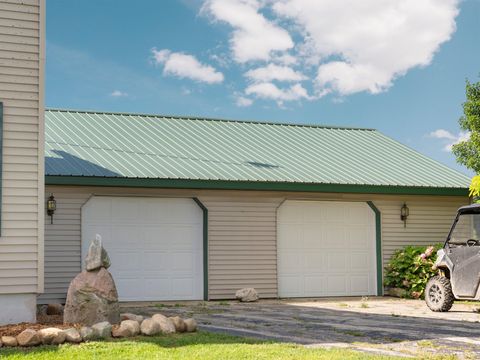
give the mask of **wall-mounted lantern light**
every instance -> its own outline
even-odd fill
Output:
[[[404,227],[406,227],[406,222],[409,215],[409,209],[406,204],[407,203],[404,203],[401,209],[401,219],[404,223]]]
[[[53,224],[53,216],[56,209],[56,201],[53,195],[54,194],[51,194],[47,201],[47,213],[51,218],[51,224]]]

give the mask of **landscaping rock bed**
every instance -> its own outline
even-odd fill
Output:
[[[145,318],[139,315],[129,313],[121,314],[122,321],[118,324],[113,325],[106,321],[94,324],[90,327],[79,324],[64,324],[63,319],[61,315],[38,315],[39,323],[23,323],[11,325],[0,326],[0,346],[10,347],[19,346],[28,347],[42,345],[58,345],[66,342],[75,344],[86,341],[108,339],[113,337],[118,338],[126,338],[140,335],[151,336],[162,334],[168,334],[184,332],[195,332],[197,329],[197,323],[193,318],[183,319],[179,316],[171,317],[167,317],[162,314],[157,313],[150,318]]]
[[[159,334],[169,334],[177,332],[196,332],[197,324],[194,319],[183,319],[178,316],[170,318],[158,313],[146,319],[142,316],[131,313],[120,314],[117,291],[113,278],[107,269],[110,265],[110,259],[101,242],[101,237],[97,234],[90,246],[85,263],[86,270],[77,275],[70,284],[65,307],[60,304],[39,305],[37,313],[37,324],[25,323],[4,326],[0,326],[0,346],[17,346],[58,345],[65,342],[78,343],[85,341],[107,339],[112,337],[125,338],[141,335],[151,336]]]

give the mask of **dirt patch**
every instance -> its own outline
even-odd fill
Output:
[[[63,324],[63,315],[37,315],[37,323],[23,323],[6,325],[0,326],[0,336],[16,336],[26,329],[29,328],[29,329],[38,330],[45,328],[52,327],[63,329],[67,329],[73,327],[79,328],[82,326],[79,324]]]

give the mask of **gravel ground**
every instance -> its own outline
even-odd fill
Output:
[[[480,358],[480,315],[475,310],[476,304],[457,303],[449,313],[433,313],[426,308],[423,301],[380,297],[376,298],[353,298],[285,301],[281,300],[265,300],[254,303],[244,304],[232,301],[209,302],[169,303],[158,304],[144,303],[123,305],[127,311],[145,315],[151,315],[159,312],[169,316],[178,315],[185,317],[196,317],[201,329],[244,336],[303,344],[310,347],[341,347],[376,353],[402,355],[408,357],[429,354],[448,354],[455,355],[459,358],[473,359]]]

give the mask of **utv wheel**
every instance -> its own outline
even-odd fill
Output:
[[[433,276],[428,282],[425,289],[425,300],[427,305],[432,311],[439,312],[445,312],[451,309],[454,301],[454,298],[450,281],[449,279],[443,276]]]

